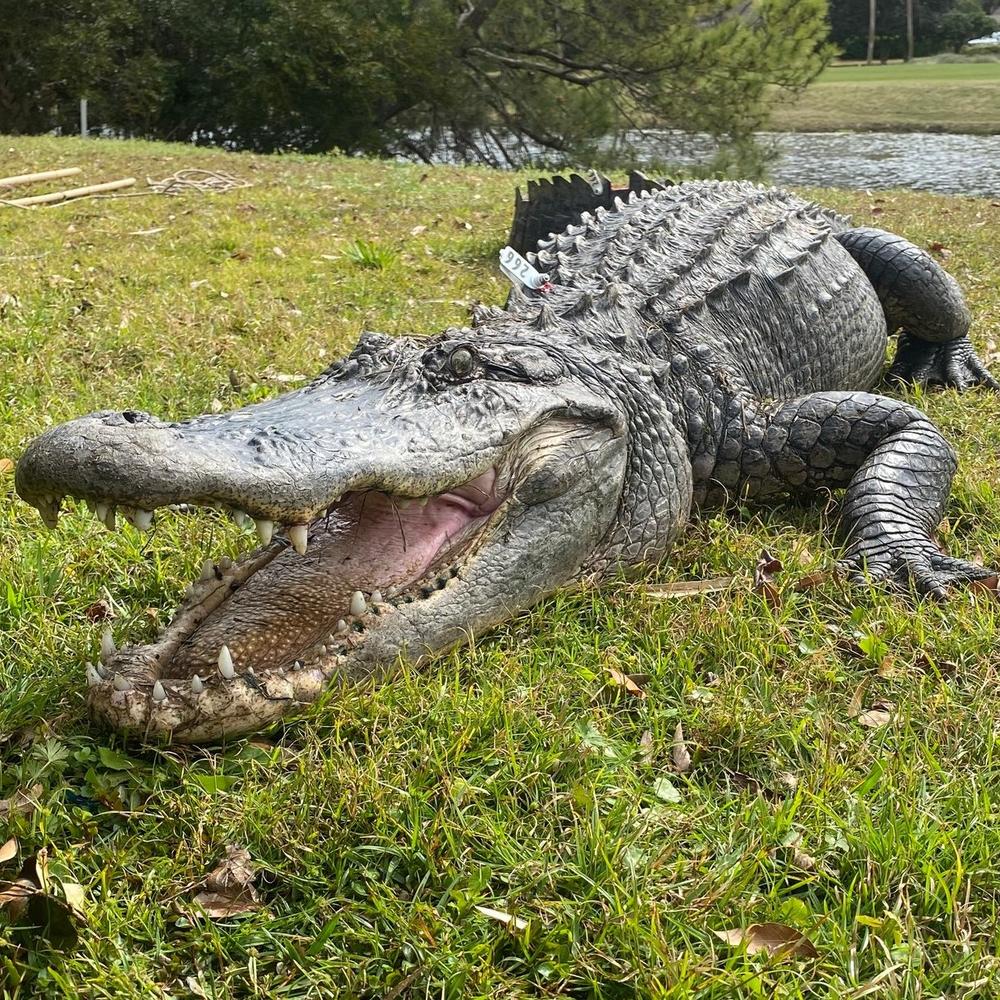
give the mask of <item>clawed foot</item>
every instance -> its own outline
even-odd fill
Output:
[[[939,386],[963,390],[981,385],[1000,392],[1000,384],[991,375],[979,358],[967,337],[943,343],[932,343],[903,332],[899,335],[896,356],[886,376],[888,382],[929,386]]]
[[[998,571],[941,553],[930,540],[922,541],[903,541],[880,545],[850,546],[838,566],[851,583],[885,583],[901,589],[914,588],[919,594],[939,599],[946,599],[950,588],[997,575]]]

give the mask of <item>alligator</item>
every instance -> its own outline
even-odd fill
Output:
[[[353,351],[302,388],[232,411],[168,423],[137,410],[95,412],[46,431],[28,446],[16,469],[16,490],[54,528],[64,498],[83,499],[110,529],[118,516],[149,530],[155,509],[181,504],[222,508],[255,520],[262,545],[237,561],[208,562],[167,626],[151,643],[117,646],[109,631],[102,637],[100,662],[87,665],[88,705],[96,721],[146,738],[211,741],[264,727],[316,698],[340,680],[383,679],[402,659],[418,663],[462,643],[568,584],[636,571],[662,560],[695,511],[771,497],[845,489],[838,516],[839,564],[851,581],[872,581],[935,597],[995,571],[943,553],[933,540],[956,468],[955,453],[931,421],[912,404],[873,391],[884,373],[889,334],[899,333],[889,379],[916,384],[999,389],[967,339],[970,317],[957,284],[925,251],[889,232],[860,226],[788,192],[744,182],[688,182],[630,194],[606,207],[603,193],[576,177],[536,188],[522,237],[540,217],[554,230],[529,255],[540,282],[514,285],[505,307],[477,305],[469,327],[451,327],[431,337],[363,333]]]

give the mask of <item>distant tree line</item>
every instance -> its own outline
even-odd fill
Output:
[[[622,136],[633,126],[652,123],[714,134],[739,151],[767,118],[770,84],[797,92],[819,72],[829,57],[825,0],[634,0],[618,5],[592,0],[36,0],[0,0],[0,133],[34,133],[76,129],[79,97],[88,97],[91,122],[115,134],[213,144],[259,151],[287,149],[433,157],[499,163],[577,155],[602,136]]]
[[[988,15],[995,4],[992,0],[830,0],[829,9],[831,40],[847,59],[898,59],[960,50],[968,40],[1000,30],[1000,25]]]

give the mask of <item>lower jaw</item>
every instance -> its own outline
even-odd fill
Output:
[[[314,702],[337,676],[357,679],[376,671],[384,660],[395,660],[391,642],[378,641],[380,656],[368,655],[365,645],[372,633],[395,632],[393,618],[403,606],[433,599],[459,578],[462,561],[480,536],[487,516],[469,521],[468,531],[435,560],[416,581],[386,581],[378,591],[345,590],[343,582],[326,593],[336,610],[313,616],[309,627],[283,643],[281,653],[254,659],[237,630],[232,629],[232,649],[212,634],[233,594],[246,594],[280,563],[304,573],[309,556],[297,556],[283,537],[237,563],[207,564],[201,580],[194,584],[169,625],[154,643],[111,653],[109,646],[98,667],[88,667],[89,703],[94,718],[116,729],[189,741],[210,740],[255,730],[294,710],[294,705]],[[322,544],[309,545],[313,560],[322,567],[324,554]],[[419,658],[426,650],[406,650],[409,659]]]

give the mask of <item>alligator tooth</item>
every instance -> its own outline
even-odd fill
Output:
[[[191,689],[193,693],[198,694],[204,691],[205,685],[197,673],[191,678]]]
[[[348,624],[344,619],[340,619],[337,623],[336,628],[336,633],[341,634],[348,632]]]
[[[112,532],[116,530],[116,505],[107,505],[106,514],[102,521],[106,529]]]
[[[166,700],[167,696],[166,692],[159,680],[156,680],[152,688],[151,697],[154,702],[162,702]]]
[[[97,503],[90,499],[86,499],[85,502],[87,508],[91,514],[96,514],[97,507]]]
[[[220,673],[225,679],[233,679],[235,676],[235,669],[231,653],[227,645],[222,645],[218,658],[218,665]]]
[[[86,674],[87,682],[89,687],[95,686],[101,682],[102,677],[93,663],[87,662],[86,667]]]
[[[146,532],[151,529],[154,515],[152,511],[136,509],[132,522],[136,529],[142,532]]]
[[[355,591],[352,595],[349,608],[349,613],[355,617],[359,617],[365,614],[367,608],[365,599],[361,591]]]
[[[96,665],[96,669],[98,673],[103,680],[107,680],[111,676],[111,672],[100,660]]]
[[[246,513],[238,509],[234,509],[232,512],[232,518],[238,527],[244,527],[247,519]]]
[[[293,671],[297,671],[301,670],[303,666],[303,662],[300,660],[295,660],[293,664]]]
[[[382,593],[378,590],[372,592],[371,598],[371,602],[373,605],[383,603]]]
[[[96,502],[94,509],[94,513],[98,521],[106,524],[108,515],[111,508],[110,503]]]
[[[273,521],[266,519],[255,519],[255,524],[257,533],[260,540],[263,545],[269,544],[273,535]]]
[[[327,651],[327,647],[323,644],[319,644],[314,647],[313,652],[315,656],[321,657],[326,655]]]
[[[308,544],[308,529],[307,525],[301,524],[292,525],[287,528],[287,533],[295,551],[301,555],[306,555]]]
[[[206,559],[203,564],[199,580],[206,581],[214,578],[215,572],[215,565],[211,559]]]
[[[224,572],[229,571],[233,566],[233,560],[227,556],[223,556],[219,561],[218,565],[220,570]]]
[[[101,640],[101,659],[105,663],[113,657],[117,650],[110,627],[103,629]]]
[[[131,682],[122,674],[116,673],[113,678],[113,685],[116,691],[125,692],[131,690]]]

